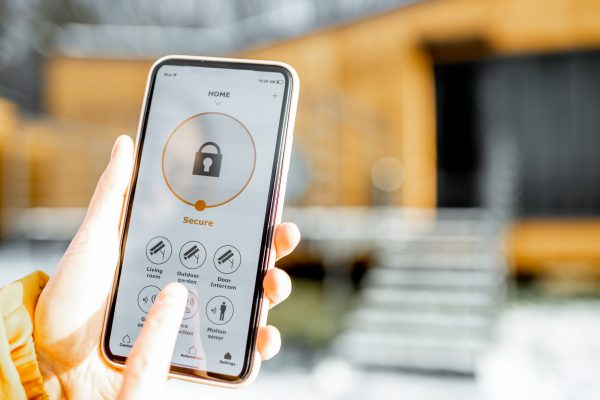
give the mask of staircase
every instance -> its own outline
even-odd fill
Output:
[[[435,221],[423,221],[423,226],[413,235],[388,233],[387,237],[376,245],[374,267],[366,274],[356,309],[348,315],[343,332],[334,343],[335,352],[352,362],[364,365],[400,368],[405,369],[470,374],[474,372],[478,357],[487,344],[496,310],[504,289],[504,265],[499,246],[500,229],[493,219],[481,211],[439,210]]]

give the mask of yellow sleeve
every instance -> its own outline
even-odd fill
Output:
[[[48,398],[43,386],[43,381],[38,367],[32,335],[33,331],[33,318],[35,307],[41,292],[48,280],[48,276],[41,271],[37,271],[0,289],[0,399],[44,399]]]

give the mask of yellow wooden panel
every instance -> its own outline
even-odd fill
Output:
[[[87,205],[99,178],[109,159],[111,147],[114,140],[123,130],[97,127],[91,125],[42,120],[23,122],[20,134],[22,138],[21,142],[26,158],[29,183],[29,202],[20,206],[35,207],[81,207]]]
[[[430,46],[450,46],[454,43],[481,43],[491,55],[552,51],[600,46],[600,1],[590,0],[433,0],[338,26],[319,30],[300,37],[241,52],[235,55],[252,58],[280,60],[292,64],[298,71],[302,82],[297,133],[299,140],[310,146],[320,146],[321,129],[338,129],[337,135],[356,141],[362,140],[360,135],[348,134],[347,124],[330,122],[319,128],[322,118],[313,116],[319,109],[319,98],[337,94],[351,101],[366,104],[387,123],[390,140],[386,142],[387,150],[402,161],[406,171],[405,184],[396,197],[396,204],[417,207],[435,207],[436,201],[435,110],[432,65]],[[47,63],[44,92],[47,109],[53,116],[108,125],[136,126],[147,71],[151,61],[94,59],[77,59],[57,57]],[[351,184],[343,184],[344,189],[353,192],[340,197],[368,204],[371,187],[367,179],[357,179]],[[352,163],[352,157],[345,157],[344,163]],[[352,169],[352,165],[343,165],[342,170]]]
[[[587,220],[568,220],[538,219],[520,221],[516,222],[508,232],[508,245],[507,252],[509,259],[513,265],[517,266],[517,272],[539,273],[551,267],[580,264],[600,267],[600,220],[595,219]]]
[[[52,115],[59,118],[72,120],[107,124],[112,125],[124,125],[136,127],[145,87],[147,74],[152,61],[97,59],[84,59],[60,57],[49,60],[46,66],[43,93],[45,108]]]

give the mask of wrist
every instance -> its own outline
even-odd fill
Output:
[[[60,399],[64,398],[61,386],[57,376],[53,376],[49,379],[44,379],[44,389],[49,399]]]
[[[58,376],[54,371],[45,361],[42,356],[38,355],[38,365],[43,381],[44,389],[49,399],[61,399],[66,398],[64,394],[60,380]]]

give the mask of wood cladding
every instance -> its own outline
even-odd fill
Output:
[[[306,202],[327,205],[366,205],[374,202],[367,163],[357,165],[357,157],[366,138],[370,138],[369,162],[385,155],[392,155],[404,163],[405,177],[401,189],[391,197],[391,203],[402,206],[432,208],[436,206],[436,138],[433,64],[502,55],[554,52],[600,47],[600,2],[591,0],[433,0],[342,25],[317,31],[307,35],[235,54],[240,57],[281,60],[294,66],[300,75],[302,84],[297,125],[297,141],[306,149],[335,149],[339,155],[314,181],[306,196]],[[148,69],[152,61],[140,60],[78,59],[58,56],[49,59],[45,68],[44,99],[45,109],[54,117],[96,124],[126,126],[132,133],[136,127]],[[551,248],[561,249],[547,233],[547,225],[516,225],[511,236],[512,258],[526,264],[537,265],[547,259]],[[577,246],[577,229],[570,229],[566,235],[575,244],[562,252],[566,257],[577,249],[591,260],[599,259],[590,245]],[[381,126],[379,135],[367,129],[357,128],[363,125]],[[313,154],[312,162],[318,162],[318,154]],[[595,225],[588,229],[597,233]]]

